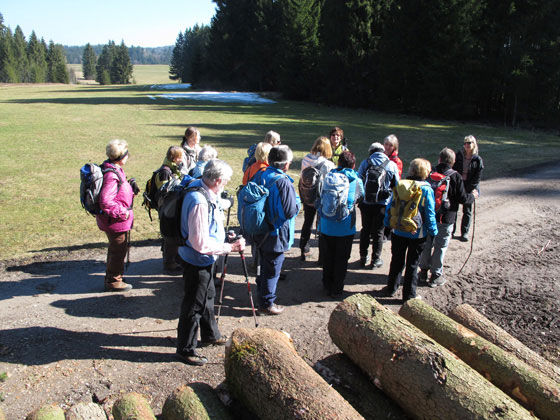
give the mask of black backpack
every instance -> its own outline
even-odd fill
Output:
[[[156,177],[160,176],[161,173],[166,172],[168,173],[168,179],[172,174],[171,168],[163,164],[160,168],[153,172],[152,176],[146,183],[145,189],[143,195],[144,199],[142,205],[145,207],[149,214],[150,219],[152,222],[151,209],[158,210],[159,193],[159,189],[157,188]]]
[[[317,199],[318,193],[322,178],[321,169],[325,162],[324,161],[319,164],[315,166],[310,166],[305,168],[302,172],[299,180],[298,187],[301,199],[304,204],[308,206],[314,206]]]
[[[182,182],[172,179],[162,187],[162,195],[160,198],[159,214],[160,226],[160,231],[163,236],[181,239],[181,245],[186,242],[187,238],[182,238],[181,231],[181,215],[183,202],[186,194],[192,191],[200,192],[204,196],[208,203],[209,214],[213,205],[210,200],[207,190],[201,186],[193,187],[188,186],[195,179],[190,179],[186,182]]]
[[[384,185],[387,173],[386,167],[390,160],[388,159],[379,165],[370,165],[366,171],[365,184],[365,201],[371,203],[375,203],[379,201],[384,200],[390,196],[390,190],[386,189]]]

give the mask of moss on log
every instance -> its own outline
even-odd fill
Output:
[[[297,353],[289,337],[280,331],[259,328],[259,329],[236,329],[226,348],[225,369],[228,387],[231,393],[262,419],[314,419],[364,419],[361,415],[317,374]]]
[[[156,420],[155,416],[146,398],[142,395],[137,393],[132,392],[127,394],[126,394],[117,400],[112,407],[112,413],[115,420]]]
[[[49,404],[41,407],[35,410],[26,416],[26,420],[65,420],[65,415],[63,410],[57,405],[53,404]]]
[[[331,315],[328,326],[330,335],[336,345],[371,377],[374,383],[395,401],[413,418],[448,419],[532,419],[531,414],[462,361],[411,324],[391,311],[385,308],[369,295],[357,294],[346,299],[337,306]]]
[[[233,419],[217,396],[210,385],[202,383],[193,383],[177,388],[165,401],[162,411],[162,420],[231,420]]]
[[[534,369],[511,354],[486,340],[467,328],[448,317],[421,300],[415,299],[406,302],[401,308],[399,314],[442,345],[451,351],[498,387],[511,396],[524,406],[535,413],[539,417],[544,419],[557,420],[560,414],[560,387],[552,380]]]
[[[453,319],[499,347],[513,354],[518,358],[543,374],[548,376],[559,384],[560,382],[560,368],[544,358],[526,346],[466,303],[458,306],[450,312],[449,316]]]

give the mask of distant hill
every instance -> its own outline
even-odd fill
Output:
[[[169,64],[172,54],[173,46],[168,46],[149,48],[130,46],[132,47],[128,47],[130,57],[132,64]],[[85,45],[83,46],[64,46],[66,56],[68,64],[81,64],[83,52]],[[99,56],[104,45],[91,45],[97,56]]]

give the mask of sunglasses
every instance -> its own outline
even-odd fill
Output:
[[[472,144],[472,142],[464,142],[464,144]]]

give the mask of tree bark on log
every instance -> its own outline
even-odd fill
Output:
[[[333,389],[297,354],[289,337],[281,331],[261,328],[257,329],[236,329],[226,347],[225,366],[227,384],[231,393],[262,419],[284,419],[288,420],[299,419],[364,419],[357,411]]]
[[[507,352],[448,317],[421,300],[415,299],[406,302],[401,308],[399,314],[432,338],[451,351],[498,387],[511,396],[524,406],[535,413],[539,417],[544,419],[557,420],[560,414],[560,388],[557,383]]]
[[[117,400],[112,407],[112,413],[115,420],[156,420],[155,416],[148,402],[144,396],[138,393],[132,392],[127,394],[126,394]]]
[[[227,411],[225,407],[219,399],[210,385],[203,383],[192,383],[177,388],[165,401],[162,411],[162,420],[232,420],[232,416]]]
[[[453,319],[499,347],[513,354],[518,358],[558,383],[560,383],[560,368],[544,358],[526,346],[487,318],[468,304],[463,304],[458,306],[450,312],[449,316]]]
[[[454,355],[442,346],[434,341],[407,321],[385,308],[369,295],[357,294],[346,299],[337,306],[331,315],[328,326],[330,335],[336,345],[371,377],[374,383],[395,401],[413,418],[426,419],[533,419],[530,413]]]

